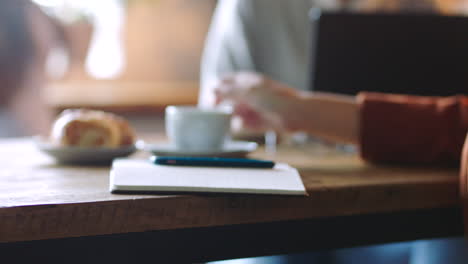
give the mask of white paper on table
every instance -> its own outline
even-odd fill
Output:
[[[241,168],[190,167],[182,166],[155,165],[148,160],[116,159],[113,163],[110,175],[110,192],[136,192],[140,191],[145,192],[151,191],[160,192],[215,192],[238,193],[275,194],[294,195],[307,195],[307,194],[298,171],[286,164],[276,164],[273,169]]]

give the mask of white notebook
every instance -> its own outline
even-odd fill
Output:
[[[230,168],[196,167],[172,166],[156,165],[147,160],[117,159],[113,163],[110,175],[110,192],[117,192],[211,192],[273,194],[296,195],[307,195],[307,194],[298,171],[286,164],[278,164],[272,169]]]

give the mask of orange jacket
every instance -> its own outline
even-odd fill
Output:
[[[438,97],[427,97],[390,94],[370,93],[364,92],[358,95],[358,101],[360,105],[360,151],[363,158],[371,162],[379,162],[431,164],[460,164],[460,194],[464,211],[466,233],[468,234],[468,108],[468,96]]]

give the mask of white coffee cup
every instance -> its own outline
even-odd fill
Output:
[[[230,127],[231,113],[230,109],[203,109],[192,106],[167,106],[165,113],[165,118],[166,132],[172,144],[174,144],[175,148],[182,151],[205,152],[217,151],[221,150],[229,135]]]

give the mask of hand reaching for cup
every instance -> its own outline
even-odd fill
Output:
[[[256,131],[265,131],[271,129],[278,131],[293,130],[297,127],[297,121],[298,114],[294,113],[296,104],[299,100],[299,93],[294,89],[286,85],[273,80],[261,74],[249,72],[242,72],[229,75],[222,79],[215,88],[216,104],[220,104],[227,101],[232,104],[234,110],[234,114],[240,117],[245,128]]]
[[[302,131],[328,140],[337,142],[354,143],[358,142],[359,129],[359,108],[355,96],[310,92],[297,90],[258,73],[241,72],[227,76],[221,80],[214,90],[217,104],[227,101],[233,106],[234,114],[239,115],[245,128],[259,132],[264,132],[274,130],[278,132],[285,132]]]

